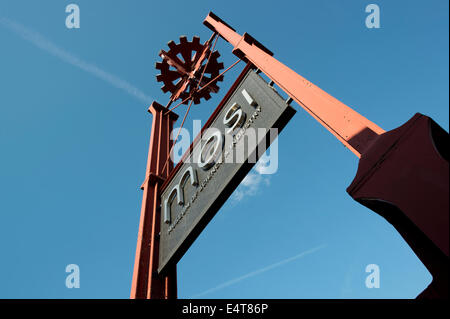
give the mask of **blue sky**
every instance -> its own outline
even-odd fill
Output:
[[[387,130],[397,127],[419,112],[430,116],[448,131],[448,1],[262,1],[114,1],[42,1],[4,0],[0,7],[0,298],[129,298],[142,194],[139,189],[144,177],[151,123],[147,100],[156,100],[164,105],[169,97],[163,94],[155,78],[158,51],[181,35],[199,35],[204,42],[211,34],[201,23],[210,9],[241,33],[248,32],[275,53],[275,57],[323,89]],[[294,105],[298,112],[279,137],[279,171],[273,175],[256,177],[256,186],[242,200],[236,195],[227,202],[178,264],[178,297],[225,298],[413,298],[427,286],[432,277],[394,228],[378,215],[355,202],[345,191],[356,174],[358,159],[298,106]],[[191,130],[193,119],[206,120],[242,68],[241,64],[226,75],[220,91],[208,102],[194,107],[185,127]],[[65,8],[68,3],[77,3],[81,11],[81,29],[67,29]],[[367,29],[365,7],[371,3],[377,3],[381,10],[381,29]],[[365,285],[367,264],[380,265],[381,287],[369,290]],[[81,272],[80,289],[65,288],[67,264],[78,264]],[[217,45],[226,67],[235,61],[229,44],[221,39]]]

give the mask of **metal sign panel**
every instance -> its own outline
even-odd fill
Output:
[[[202,135],[191,148],[189,156],[185,157],[184,161],[171,180],[164,189],[161,196],[161,217],[159,259],[158,273],[164,272],[167,265],[178,261],[232,193],[274,139],[295,113],[294,109],[271,87],[254,70],[249,70],[212,121],[210,125],[202,131]]]

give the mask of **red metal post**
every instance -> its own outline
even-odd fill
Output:
[[[141,187],[143,191],[143,196],[136,252],[130,299],[173,299],[177,297],[176,274],[176,266],[164,276],[157,275],[159,245],[160,211],[160,192],[161,186],[169,174],[173,167],[173,162],[169,159],[168,164],[164,167],[172,141],[171,142],[170,135],[173,128],[173,124],[179,116],[156,102],[153,102],[148,111],[153,115],[152,127],[145,180]]]

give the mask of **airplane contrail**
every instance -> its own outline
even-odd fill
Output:
[[[283,260],[262,268],[223,283],[215,287],[209,289],[205,291],[192,296],[189,298],[197,298],[216,291],[227,287],[237,283],[248,278],[258,275],[273,269],[288,263],[301,258],[307,255],[317,251],[325,247],[326,247],[326,243],[316,247],[309,250],[303,252],[294,256]]]
[[[0,16],[0,24],[12,31],[27,41],[33,44],[39,48],[45,51],[67,63],[79,68],[110,84],[115,87],[123,90],[132,96],[147,104],[152,104],[153,99],[129,83],[112,74],[105,71],[93,64],[84,61],[58,46],[37,32],[30,29],[16,22]]]

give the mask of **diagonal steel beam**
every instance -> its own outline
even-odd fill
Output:
[[[364,150],[381,134],[385,132],[384,130],[355,111],[301,76],[273,57],[272,53],[247,33],[241,35],[213,13],[211,11],[204,21],[204,24],[213,31],[217,33],[234,47],[233,53],[245,61],[249,61],[257,67],[327,129],[357,156],[360,157]]]

